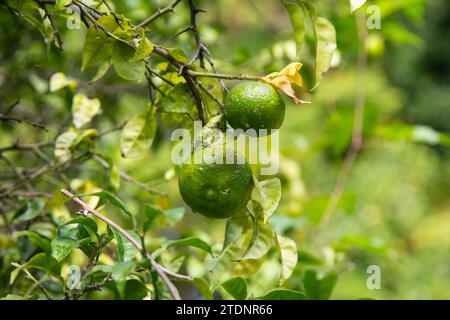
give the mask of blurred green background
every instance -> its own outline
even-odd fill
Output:
[[[314,45],[310,29],[299,59],[304,65],[301,71],[305,83],[300,95],[312,101],[312,105],[295,105],[286,99],[287,109],[286,119],[280,132],[281,144],[280,177],[283,189],[281,204],[271,220],[276,230],[294,238],[300,251],[299,265],[285,287],[301,290],[300,275],[305,268],[339,272],[339,278],[332,299],[382,298],[389,299],[450,299],[450,156],[448,138],[450,130],[450,4],[447,0],[370,1],[360,10],[364,13],[368,5],[378,5],[381,10],[381,29],[368,31],[368,65],[365,83],[361,83],[357,70],[358,40],[354,15],[350,14],[349,4],[340,0],[317,0],[320,14],[332,21],[336,28],[338,51],[319,88],[312,92],[314,73]],[[80,68],[85,29],[67,31],[64,19],[58,19],[65,51],[46,45],[40,33],[29,24],[2,8],[0,14],[0,109],[3,113],[10,104],[20,99],[14,113],[44,122],[50,131],[45,132],[23,125],[0,124],[0,147],[17,141],[32,143],[53,139],[61,126],[67,126],[72,96],[68,91],[49,92],[48,82],[53,73],[62,72],[79,82],[80,90],[101,100],[103,113],[95,118],[93,126],[104,130],[120,123],[143,108],[148,100],[145,84],[132,84],[120,79],[112,71],[94,85],[88,84],[95,72],[81,73]],[[199,16],[199,29],[215,60],[216,66],[221,73],[265,75],[298,60],[288,16],[277,0],[216,0],[199,2],[206,11]],[[178,192],[176,178],[163,179],[172,167],[170,159],[170,127],[161,120],[151,152],[136,160],[121,159],[118,142],[119,132],[111,133],[97,142],[97,148],[114,159],[120,169],[141,181],[150,181],[154,187],[169,192],[169,199],[153,197],[134,186],[122,184],[118,194],[137,215],[142,215],[142,202],[156,203],[165,208],[185,206]],[[356,160],[337,208],[326,228],[319,224],[351,141],[355,93],[360,85],[367,87],[364,123],[364,145]],[[180,224],[148,234],[155,248],[163,239],[194,235],[219,246],[223,240],[224,221],[214,221],[188,212]],[[168,46],[181,46],[190,57],[194,49],[191,35],[185,33],[176,39],[169,38],[189,23],[188,8],[182,6],[151,25],[150,40]],[[85,189],[108,188],[109,176],[95,163],[87,162],[66,172],[72,186],[83,185]],[[9,265],[18,255],[16,244],[3,228],[0,234],[0,297],[6,293],[9,279]],[[115,9],[137,23],[168,1],[114,1]],[[249,281],[255,297],[273,287],[277,281],[276,256],[271,256]],[[367,269],[371,264],[381,267],[381,290],[369,290],[366,285]],[[193,256],[187,259],[185,269],[192,275],[201,275],[205,266]],[[37,187],[55,194],[61,183],[41,179]],[[28,167],[35,161],[17,152],[13,159],[19,166]],[[67,209],[55,205],[52,213],[58,220],[69,215]],[[0,163],[0,184],[6,183],[9,172],[6,163]]]

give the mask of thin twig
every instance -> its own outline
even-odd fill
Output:
[[[363,135],[364,113],[366,99],[365,76],[367,65],[367,53],[366,46],[367,32],[364,15],[360,12],[356,12],[357,29],[359,42],[359,51],[357,69],[358,83],[355,100],[355,106],[353,126],[352,141],[350,148],[346,155],[345,159],[329,201],[328,202],[320,225],[323,227],[329,224],[333,214],[337,207],[345,188],[346,182],[353,166],[355,160],[363,144]]]
[[[202,72],[190,70],[188,72],[190,76],[197,77],[203,77],[216,78],[230,80],[247,80],[258,81],[262,81],[262,77],[258,76],[246,75],[240,74],[236,75],[222,74],[216,73]]]
[[[108,218],[104,216],[96,210],[92,208],[85,203],[79,198],[69,191],[65,189],[61,189],[61,193],[70,199],[78,205],[82,210],[82,212],[87,212],[93,215],[99,219],[103,221],[113,228],[127,239],[134,246],[149,259],[152,266],[169,290],[173,298],[177,300],[181,300],[178,290],[170,280],[167,276],[164,270],[155,260],[150,254],[146,253],[145,249],[140,242],[135,239],[125,230],[113,221]],[[184,275],[183,278],[187,278]],[[173,276],[174,274],[170,274]]]
[[[134,27],[135,30],[139,28],[143,27],[151,23],[160,17],[167,13],[172,12],[173,12],[174,8],[182,1],[180,0],[175,0],[171,2],[167,7],[160,9],[152,15]]]
[[[42,283],[33,276],[26,268],[19,264],[14,262],[12,262],[11,265],[12,265],[25,273],[30,280],[37,284],[37,285],[45,295],[49,301],[54,299],[52,297],[47,290],[42,284]]]
[[[46,131],[48,131],[44,125],[40,123],[34,122],[24,119],[16,118],[18,117],[4,115],[0,113],[0,121],[4,121],[4,122],[12,124],[17,123],[24,123],[33,127]]]

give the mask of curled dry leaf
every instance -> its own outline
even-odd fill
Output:
[[[262,78],[263,81],[274,86],[276,88],[280,90],[286,95],[292,99],[296,104],[301,104],[310,103],[309,101],[305,101],[297,97],[293,88],[292,87],[292,83],[298,85],[296,86],[302,87],[302,77],[298,72],[303,64],[296,62],[290,64],[278,72],[274,72]]]

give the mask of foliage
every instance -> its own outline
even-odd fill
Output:
[[[4,299],[252,299],[409,298],[449,298],[448,254],[449,207],[448,116],[436,116],[424,106],[435,100],[430,110],[443,110],[448,81],[437,68],[427,68],[426,93],[419,92],[419,70],[400,63],[399,53],[409,54],[407,61],[419,61],[431,49],[442,45],[433,26],[418,30],[437,5],[418,0],[412,6],[400,1],[394,6],[382,1],[349,1],[344,5],[312,0],[216,1],[187,0],[155,1],[6,0],[0,2],[0,58],[5,62],[0,68],[0,296]],[[194,131],[193,120],[203,122],[202,137],[211,144],[213,128],[223,129],[224,98],[232,85],[248,80],[268,83],[282,93],[286,102],[286,117],[281,131],[280,172],[275,176],[256,175],[259,164],[254,166],[251,197],[245,209],[227,220],[213,220],[193,213],[182,199],[177,184],[180,167],[172,165],[170,134],[179,127]],[[366,30],[363,13],[370,3],[380,6],[384,22],[381,30]],[[366,286],[366,267],[373,264],[382,266],[382,290],[370,291]]]

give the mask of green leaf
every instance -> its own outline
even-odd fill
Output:
[[[252,238],[248,247],[244,255],[241,259],[243,260],[254,259],[259,259],[267,253],[271,247],[273,243],[274,236],[271,225],[268,223],[264,224],[261,220],[256,217],[262,213],[254,213],[255,217],[253,228],[253,233]],[[258,203],[254,201],[250,201],[258,208],[257,211],[261,212],[261,207],[258,207]]]
[[[118,256],[120,261],[130,261],[136,256],[137,252],[137,248],[126,238],[116,230],[108,226],[108,232],[114,236],[117,242]],[[131,230],[126,231],[140,244],[141,240],[139,236],[135,231]]]
[[[187,113],[191,110],[194,105],[194,99],[188,85],[185,83],[179,83],[165,96],[161,98],[157,103],[162,112],[181,113]]]
[[[55,149],[54,153],[56,158],[61,162],[65,162],[69,160],[72,154],[71,150],[78,136],[78,133],[74,131],[69,131],[64,133],[63,133],[57,137],[55,145]]]
[[[307,264],[312,265],[319,265],[321,264],[321,260],[309,252],[304,250],[299,250],[298,253],[298,262],[299,260],[302,264],[303,265]]]
[[[183,217],[185,212],[185,208],[184,207],[181,207],[177,208],[173,208],[165,211],[166,219],[167,223],[171,226],[173,226],[183,219]]]
[[[122,261],[124,262],[119,262],[113,265],[111,269],[112,276],[115,281],[123,281],[133,270],[135,266],[135,263],[131,261]]]
[[[143,230],[144,228],[144,233],[153,226],[156,220],[160,217],[164,216],[164,214],[163,210],[156,206],[151,204],[145,204],[144,207],[144,213],[147,219],[144,223]]]
[[[248,222],[248,218],[246,215],[242,214],[238,214],[229,219],[228,219],[225,230],[224,244],[223,245],[222,251],[224,251],[227,247],[233,243],[238,240],[243,231],[244,227],[247,223]]]
[[[19,231],[14,234],[18,237],[24,236],[26,237],[38,247],[42,249],[45,253],[50,254],[52,250],[51,247],[50,241],[46,238],[33,231],[23,230],[25,231]]]
[[[111,193],[107,191],[102,190],[102,191],[86,194],[88,196],[96,196],[103,200],[103,201],[107,201],[118,208],[123,212],[132,220],[133,228],[135,227],[136,223],[136,219],[133,214],[129,211],[125,203],[118,197]]]
[[[211,300],[213,299],[213,295],[211,291],[210,290],[208,282],[205,279],[201,278],[194,278],[193,282],[194,286],[198,289],[201,295],[207,300]]]
[[[304,277],[304,283],[305,291],[309,299],[320,300],[326,300],[330,297],[338,278],[337,274],[334,273],[330,273],[319,279],[316,271],[312,270],[306,270]]]
[[[96,26],[92,24],[87,31],[86,36],[83,52],[81,70],[83,71],[89,67],[93,64],[97,62],[102,61],[109,59],[112,55],[113,39],[107,36],[105,32],[100,29],[96,28]],[[99,19],[100,24],[104,18],[103,18]]]
[[[62,261],[65,257],[69,255],[71,251],[75,248],[78,248],[81,244],[85,243],[90,240],[89,239],[85,239],[77,241],[77,240],[67,237],[56,237],[58,238],[54,238],[51,242],[52,254],[55,259],[59,261]]]
[[[55,144],[55,149],[54,154],[59,162],[64,162],[68,161],[71,157],[72,153],[81,142],[87,142],[94,146],[95,140],[91,139],[97,135],[97,131],[94,129],[89,129],[81,131],[77,131],[72,128],[71,127],[68,131],[63,133],[57,137]]]
[[[142,28],[141,38],[137,47],[136,51],[134,55],[130,60],[130,62],[135,62],[146,59],[152,52],[153,50],[153,45],[149,39],[145,36],[144,31]]]
[[[444,133],[439,132],[428,126],[418,125],[412,125],[401,123],[394,123],[392,124],[378,127],[375,132],[376,135],[385,139],[390,140],[410,141],[423,143],[431,145],[435,145],[440,144],[450,147],[450,136]]]
[[[108,71],[110,68],[112,64],[112,62],[108,59],[100,64],[98,68],[96,73],[90,82],[91,83],[93,83],[97,81],[103,77]]]
[[[287,289],[275,289],[266,294],[262,299],[265,300],[307,300],[307,298],[304,293]]]
[[[242,277],[237,277],[230,279],[223,283],[222,286],[234,299],[238,300],[242,300],[246,299],[247,295],[247,285],[245,281]]]
[[[66,285],[69,290],[71,290],[80,289],[81,279],[81,271],[79,266],[75,265],[72,265],[68,267],[69,272],[68,270],[69,275],[67,276]]]
[[[145,63],[142,61],[131,62],[130,60],[134,57],[135,51],[125,43],[119,41],[115,41],[113,47],[112,63],[117,74],[121,77],[127,80],[132,81],[137,81],[141,80],[144,76],[145,72]]]
[[[32,269],[38,269],[49,273],[57,277],[59,277],[60,276],[61,266],[59,262],[54,258],[52,256],[45,253],[39,253],[35,255],[24,265],[25,268]]]
[[[281,181],[277,178],[268,179],[260,182],[253,176],[255,187],[252,193],[252,199],[258,201],[262,206],[264,213],[264,223],[266,223],[278,206],[279,202],[281,198]]]
[[[44,209],[45,205],[44,201],[40,199],[34,199],[32,200],[24,203],[13,216],[12,220],[24,221],[28,221],[33,219],[40,215]]]
[[[84,125],[90,122],[93,117],[101,113],[101,107],[100,100],[96,98],[90,99],[83,94],[79,93],[74,96],[72,106],[73,121],[74,125],[77,129],[81,128]]]
[[[303,10],[300,5],[295,3],[287,2],[283,0],[283,4],[286,9],[288,13],[293,30],[297,49],[297,56],[299,56],[306,32],[304,15]]]
[[[60,228],[61,228],[67,225],[74,224],[80,224],[88,227],[95,232],[99,231],[98,230],[98,227],[96,221],[91,218],[83,216],[78,216],[66,222],[59,227]]]
[[[136,279],[132,279],[125,282],[124,299],[127,300],[140,300],[144,299],[147,295],[148,294],[148,290],[144,283]]]
[[[280,251],[281,261],[282,268],[279,283],[280,286],[291,276],[297,264],[298,259],[297,248],[296,243],[291,239],[278,235],[277,236],[277,241],[278,247]]]
[[[0,300],[27,300],[26,298],[20,295],[12,294],[8,294],[4,297],[0,298]]]
[[[174,59],[183,64],[188,64],[189,62],[189,58],[188,58],[183,50],[179,48],[167,48],[167,51]]]
[[[330,21],[325,18],[321,17],[313,18],[313,23],[316,40],[316,81],[315,85],[313,89],[317,88],[320,83],[324,73],[328,71],[331,63],[332,57],[337,47],[336,42],[336,33],[335,29],[333,25]]]
[[[147,110],[135,116],[129,121],[127,123],[122,130],[120,140],[120,144],[122,156],[126,158],[136,158],[148,151],[153,142],[156,131],[156,119],[154,113],[147,108]]]
[[[54,10],[59,11],[65,10],[67,6],[71,4],[72,2],[72,0],[56,0],[54,8]]]
[[[171,240],[166,242],[162,244],[161,249],[158,250],[154,253],[156,256],[161,252],[167,249],[167,248],[185,246],[190,246],[195,247],[210,254],[212,257],[212,249],[210,245],[204,241],[198,238],[194,237],[188,237],[190,238],[186,238],[177,240]]]

